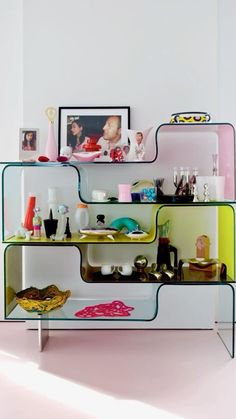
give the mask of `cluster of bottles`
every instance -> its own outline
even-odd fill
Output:
[[[175,195],[192,195],[194,192],[194,186],[196,183],[196,177],[198,174],[198,168],[193,168],[192,171],[189,167],[183,168],[185,167],[179,167],[181,168],[174,167],[173,170],[173,181],[175,188],[176,186]]]
[[[40,208],[36,204],[36,196],[30,193],[27,202],[25,216],[23,225],[24,233],[28,232],[28,238],[39,239],[42,234],[42,225],[44,225],[46,237],[55,240],[62,240],[65,238],[71,238],[72,236],[70,229],[68,213],[70,209],[65,205],[56,205],[55,189],[49,189],[49,218],[42,220],[40,213]],[[78,203],[74,216],[75,227],[78,232],[83,229],[89,228],[89,213],[88,206],[82,203]],[[105,222],[105,214],[98,214],[97,216],[96,229],[102,229],[106,227]]]
[[[69,210],[66,205],[61,205],[57,206],[58,219],[53,218],[53,213],[55,209],[49,206],[50,214],[48,219],[42,220],[40,213],[40,208],[36,206],[36,197],[30,194],[28,198],[23,226],[24,233],[29,241],[30,238],[36,239],[40,239],[42,232],[42,225],[44,222],[46,237],[50,238],[54,235],[56,240],[62,240],[66,235],[66,238],[71,238],[71,235],[69,223],[69,217],[65,217]]]
[[[32,195],[30,195],[28,199],[25,217],[24,224],[23,223],[24,228],[30,232],[31,232],[33,238],[37,238],[36,239],[41,237],[42,219],[41,215],[40,214],[40,208],[36,206],[36,197]]]
[[[75,222],[77,231],[80,232],[80,230],[82,230],[86,228],[89,228],[89,214],[88,207],[86,204],[78,203],[77,208],[75,214]],[[96,225],[96,229],[101,229],[106,228],[105,221],[105,215],[103,214],[99,214],[95,217],[97,218]]]

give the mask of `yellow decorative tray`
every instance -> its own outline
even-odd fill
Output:
[[[48,287],[41,289],[35,287],[31,287],[16,293],[16,300],[19,305],[25,310],[29,312],[36,312],[41,314],[49,312],[53,310],[61,308],[65,303],[67,299],[71,294],[71,290],[62,291],[58,289],[55,285],[49,285]]]

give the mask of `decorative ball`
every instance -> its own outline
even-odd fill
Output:
[[[138,255],[134,260],[134,266],[138,269],[142,269],[146,268],[146,267],[148,263],[148,261],[146,257],[142,255]]]

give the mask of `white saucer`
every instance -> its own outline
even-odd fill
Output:
[[[92,199],[92,202],[100,203],[109,202],[111,201],[109,199],[103,200],[98,200]]]

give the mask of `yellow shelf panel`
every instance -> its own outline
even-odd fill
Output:
[[[124,234],[117,234],[113,236],[114,240],[106,236],[96,236],[90,235],[82,238],[82,234],[72,233],[72,238],[58,241],[54,241],[43,236],[39,239],[32,239],[28,241],[23,239],[16,238],[15,236],[10,237],[3,242],[6,243],[11,243],[27,245],[34,245],[45,244],[49,245],[62,244],[66,245],[71,243],[74,244],[86,244],[90,243],[94,244],[95,243],[99,244],[112,243],[110,244],[123,243],[129,244],[134,243],[152,243],[156,238],[155,229],[151,229],[153,230],[146,236],[142,238],[136,239],[132,239],[128,237]]]

